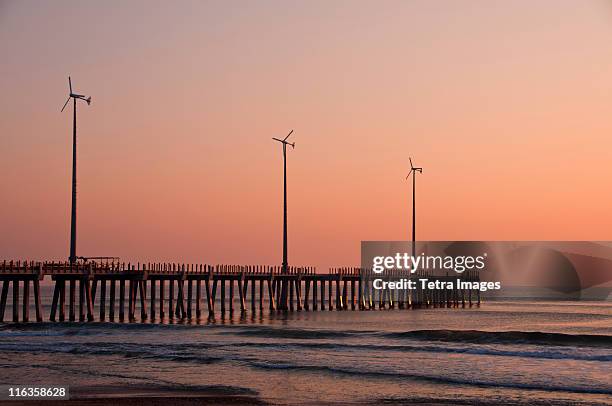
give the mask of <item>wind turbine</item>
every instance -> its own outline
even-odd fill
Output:
[[[72,197],[71,220],[70,254],[69,259],[70,263],[74,263],[77,261],[76,250],[76,210],[77,206],[76,195],[76,187],[77,183],[76,179],[77,167],[77,152],[76,148],[77,132],[76,126],[77,112],[77,100],[84,100],[89,106],[91,102],[91,97],[87,97],[73,92],[70,75],[69,78],[69,95],[64,105],[61,110],[62,113],[72,97],[73,101],[73,151],[72,174]]]
[[[406,177],[407,180],[412,173],[413,176],[412,181],[413,179],[412,208],[412,253],[413,259],[416,255],[416,247],[415,243],[416,239],[416,227],[415,223],[416,219],[416,210],[415,206],[416,198],[415,200],[416,186],[416,172],[422,173],[422,167],[414,167],[411,158],[409,157],[411,168],[409,173]]]
[[[294,133],[292,129],[284,139],[274,138],[271,139],[281,143],[283,147],[284,178],[284,201],[283,224],[283,252],[282,273],[288,273],[288,255],[287,232],[287,174],[286,155],[287,145],[289,145],[293,148],[295,148],[295,142],[291,143],[286,140]],[[281,293],[281,310],[286,310],[287,294],[287,281],[283,279]]]

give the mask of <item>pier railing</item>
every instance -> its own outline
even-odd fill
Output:
[[[277,311],[408,309],[444,307],[462,307],[480,304],[480,290],[471,288],[459,288],[434,290],[424,289],[415,282],[413,288],[392,288],[387,284],[380,288],[381,282],[414,281],[424,278],[434,281],[480,281],[478,272],[439,275],[429,271],[419,271],[413,274],[402,271],[388,271],[382,276],[367,269],[352,267],[332,268],[326,273],[317,273],[315,267],[289,267],[285,272],[281,266],[249,265],[221,265],[162,263],[80,262],[72,264],[66,262],[4,261],[0,264],[0,280],[2,287],[0,298],[0,322],[3,322],[10,293],[13,322],[30,320],[30,296],[33,295],[36,322],[44,321],[41,282],[48,276],[54,284],[48,321],[96,321],[116,321],[151,321],[169,319],[198,319],[203,315],[214,317],[216,313],[250,312]],[[21,304],[21,321],[19,316]]]

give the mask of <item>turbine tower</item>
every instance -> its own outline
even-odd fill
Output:
[[[91,97],[87,97],[73,92],[70,75],[69,78],[69,95],[64,105],[60,111],[63,112],[70,100],[73,99],[73,146],[72,153],[73,151],[72,172],[72,196],[71,219],[70,255],[69,256],[69,260],[71,264],[76,262],[77,258],[76,253],[76,211],[77,207],[76,194],[76,187],[77,183],[76,179],[77,165],[77,152],[76,148],[77,132],[76,121],[77,123],[77,100],[83,100],[89,105],[91,102]]]
[[[287,145],[290,145],[293,149],[295,146],[295,142],[293,143],[288,142],[287,140],[293,132],[292,129],[284,139],[272,138],[272,139],[281,143],[283,148],[284,181],[284,199],[283,222],[283,252],[282,273],[288,273],[288,254],[287,231],[287,176],[286,153]],[[281,299],[280,310],[286,310],[287,304],[287,281],[283,279],[281,291]]]
[[[411,158],[409,158],[411,167],[410,171],[406,178],[407,180],[412,173],[413,177],[412,206],[412,253],[413,259],[416,255],[416,210],[415,206],[416,198],[415,200],[416,186],[416,172],[422,173],[422,167],[414,167]]]

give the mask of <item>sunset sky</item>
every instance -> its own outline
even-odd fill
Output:
[[[78,255],[116,255],[127,261],[178,261],[244,264],[280,264],[282,252],[282,149],[270,137],[284,137],[292,128],[296,149],[288,151],[290,265],[358,266],[360,241],[409,239],[411,184],[405,180],[410,157],[425,170],[417,179],[417,238],[421,240],[612,240],[612,2],[603,0],[447,1],[169,1],[49,2],[0,0],[0,189],[0,259],[67,259],[69,243],[71,144],[71,109],[59,113],[68,93],[67,75],[72,75],[75,92],[93,96],[92,106],[78,105]]]

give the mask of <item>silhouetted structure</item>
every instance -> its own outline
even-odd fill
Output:
[[[292,129],[284,139],[272,138],[276,141],[282,143],[283,149],[284,178],[284,195],[283,218],[283,257],[282,268],[283,272],[286,272],[288,267],[288,258],[287,225],[287,176],[286,153],[286,149],[287,145],[291,145],[293,149],[295,147],[295,143],[289,143],[287,140],[294,131]],[[281,297],[281,302],[280,306],[281,310],[287,310],[286,300],[287,302],[287,289],[286,284],[283,283]]]
[[[412,173],[413,177],[413,181],[412,202],[412,256],[415,257],[416,255],[416,204],[415,206],[416,200],[415,196],[416,194],[416,172],[422,173],[422,167],[414,167],[411,158],[409,158],[411,167],[410,171],[406,178],[407,180]]]
[[[89,321],[95,321],[96,298],[100,321],[115,321],[118,312],[118,321],[127,321],[136,321],[138,312],[140,321],[172,319],[192,319],[201,317],[205,303],[209,317],[214,317],[217,311],[223,318],[227,311],[231,314],[235,309],[235,293],[237,289],[241,314],[247,314],[249,300],[251,314],[262,313],[267,306],[270,311],[284,310],[278,305],[283,284],[289,287],[288,311],[335,310],[416,309],[426,307],[462,307],[480,304],[480,290],[474,289],[416,290],[412,296],[406,290],[374,289],[374,279],[396,280],[407,276],[406,271],[389,271],[383,276],[362,268],[333,268],[326,274],[318,274],[313,267],[289,267],[222,265],[160,263],[136,264],[113,262],[102,263],[36,262],[0,262],[0,279],[3,283],[0,298],[0,322],[3,322],[10,284],[12,283],[12,322],[19,322],[19,299],[22,298],[22,321],[29,321],[30,282],[33,284],[36,321],[44,321],[40,282],[48,274],[55,283],[49,321],[77,321]],[[416,276],[443,281],[480,281],[476,271],[467,271],[460,275],[436,276],[426,271],[417,271]],[[151,296],[147,304],[147,285]]]
[[[77,100],[83,100],[89,105],[91,102],[91,97],[86,97],[86,96],[73,93],[70,75],[69,78],[69,96],[61,110],[62,113],[72,97],[73,101],[73,151],[72,174],[72,197],[71,220],[71,228],[70,249],[69,260],[71,263],[75,263],[77,259],[76,252],[76,226],[77,228],[76,221],[77,199],[76,195],[77,175],[77,152],[76,148],[77,132],[76,128],[77,118]]]

